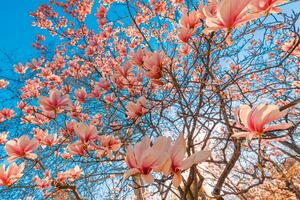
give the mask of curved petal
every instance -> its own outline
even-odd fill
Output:
[[[240,138],[243,137],[249,137],[247,136],[251,133],[249,132],[237,132],[233,134],[232,137]]]
[[[173,164],[178,164],[184,159],[186,152],[186,145],[185,141],[184,136],[183,134],[180,134],[176,140],[175,143],[172,148],[171,153],[171,158],[173,162]]]
[[[195,153],[195,159],[194,164],[197,164],[204,161],[209,157],[210,157],[211,153],[211,151],[209,150],[205,151],[200,151]]]
[[[148,184],[152,184],[154,181],[154,179],[152,175],[150,174],[146,174],[148,175],[141,174],[141,177],[144,182]]]
[[[178,187],[179,187],[182,180],[181,172],[176,172],[178,173],[174,173],[172,181],[173,186],[177,188]]]
[[[281,123],[279,124],[270,126],[264,129],[264,132],[272,131],[277,130],[284,130],[289,128],[294,125],[291,123]]]
[[[126,179],[131,176],[137,174],[141,172],[136,168],[132,168],[130,169],[124,173],[123,178]]]
[[[189,157],[182,161],[181,160],[180,166],[177,166],[181,169],[184,170],[190,168],[195,162],[196,154],[194,154],[190,156]]]

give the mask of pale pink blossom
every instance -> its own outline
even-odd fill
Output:
[[[179,186],[182,180],[182,177],[181,172],[184,170],[188,169],[193,166],[191,165],[198,164],[204,161],[210,156],[211,152],[212,151],[198,151],[188,157],[186,157],[187,152],[186,151],[186,145],[185,140],[183,134],[180,134],[177,139],[173,145],[170,144],[170,140],[167,138],[164,139],[169,141],[165,143],[167,144],[164,151],[168,152],[169,156],[169,160],[164,164],[160,170],[160,171],[164,172],[165,176],[171,173],[173,174],[173,178],[172,182],[175,187]]]
[[[145,106],[146,106],[146,98],[142,96],[138,99],[137,103],[132,102],[128,102],[127,106],[126,107],[127,112],[126,112],[129,118],[131,119],[136,117],[140,117],[141,116],[147,112],[147,110]]]
[[[293,125],[290,123],[278,123],[280,124],[266,126],[266,125],[283,117],[287,114],[288,110],[280,111],[278,106],[276,105],[261,104],[253,108],[247,105],[241,105],[240,108],[234,111],[235,120],[238,128],[239,128],[245,131],[241,132],[236,132],[232,137],[246,137],[251,140],[254,137],[261,137],[262,134],[269,131],[280,130],[284,130],[289,128]]]
[[[92,125],[88,125],[81,123],[80,123],[75,126],[75,132],[78,137],[79,137],[80,141],[84,144],[86,144],[95,140],[98,136],[96,127]]]
[[[68,95],[62,95],[62,94],[59,90],[55,89],[54,89],[50,91],[50,93],[49,97],[40,96],[38,101],[42,110],[46,112],[52,112],[59,113],[66,109],[70,106],[70,101]]]
[[[98,139],[100,143],[101,147],[103,147],[102,153],[106,152],[111,158],[111,153],[116,151],[120,148],[121,144],[120,141],[116,140],[113,136],[109,135],[101,135],[103,136],[99,136]],[[100,151],[97,153],[101,153],[101,149]]]
[[[8,87],[6,86],[10,83],[9,82],[3,79],[0,79],[0,89],[4,89],[6,87]]]
[[[252,0],[249,5],[249,9],[250,8],[252,12],[257,13],[266,13],[270,12],[271,13],[275,13],[280,12],[280,10],[277,6],[287,2],[289,0]]]
[[[181,28],[180,29],[178,34],[178,38],[184,43],[187,43],[188,41],[195,32],[195,30],[194,29],[190,29],[183,27]]]
[[[200,18],[198,12],[194,10],[194,11],[190,12],[192,13],[182,15],[182,16],[179,22],[182,28],[183,27],[187,29],[193,29],[198,27],[196,26],[198,26],[200,22]]]
[[[78,102],[83,103],[84,103],[87,97],[87,94],[84,88],[82,88],[75,91],[75,97]]]
[[[7,140],[7,138],[8,132],[1,132],[0,135],[0,145],[4,144]]]
[[[46,146],[50,146],[54,145],[58,142],[57,135],[58,134],[48,134],[48,130],[43,131],[42,129],[37,128],[33,130],[34,137],[38,140],[43,148]]]
[[[65,172],[66,176],[69,180],[71,182],[75,181],[76,179],[80,178],[80,177],[83,173],[82,169],[78,166],[77,165],[73,168],[72,168]]]
[[[126,150],[126,156],[125,160],[129,169],[124,175],[125,179],[132,175],[136,175],[139,174],[145,183],[151,183],[155,180],[151,174],[152,170],[160,169],[163,164],[165,163],[168,157],[163,151],[167,142],[164,137],[158,137],[153,145],[151,145],[151,141],[149,137],[145,136],[142,141],[137,143],[134,147],[130,145]]]
[[[253,16],[249,16],[247,7],[250,2],[250,0],[222,0],[222,1],[218,3],[217,8],[216,14],[214,15],[212,14],[210,9],[207,7],[203,7],[203,12],[206,18],[206,25],[209,27],[204,30],[205,34],[213,31],[222,30],[229,31],[230,29],[238,27],[242,25],[248,21],[252,19]]]
[[[85,153],[84,144],[79,141],[77,142],[76,142],[67,146],[67,148],[70,152],[71,153],[75,155],[83,156]]]
[[[8,155],[9,156],[8,161],[11,162],[18,158],[34,159],[38,156],[32,152],[38,148],[39,144],[37,140],[34,138],[31,140],[29,139],[27,135],[24,135],[17,139],[16,138],[8,141],[5,146],[5,149]]]
[[[15,163],[10,164],[6,170],[5,169],[5,165],[1,165],[0,168],[0,185],[3,186],[9,187],[10,186],[23,176],[23,172],[25,165],[25,163],[24,162],[19,165],[19,166]]]

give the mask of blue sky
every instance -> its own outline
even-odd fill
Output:
[[[24,61],[29,60],[30,57],[34,57],[35,51],[30,47],[33,42],[36,34],[42,32],[37,28],[31,26],[32,19],[29,15],[29,12],[34,11],[39,5],[43,3],[48,2],[47,0],[1,0],[0,15],[0,22],[1,26],[0,37],[0,50],[13,55],[16,61]],[[300,6],[300,2],[296,2],[291,5],[285,6],[283,10],[289,10],[293,9],[296,11]],[[4,64],[0,62],[0,68]],[[0,58],[3,58],[2,52]]]
[[[18,59],[25,59],[25,57],[28,57],[34,53],[33,48],[32,50],[31,45],[34,40],[35,34],[37,34],[39,29],[31,26],[32,19],[29,15],[29,12],[33,11],[37,8],[39,4],[46,2],[46,0],[1,0],[0,15],[0,22],[1,26],[0,37],[0,50],[8,52],[13,54]]]

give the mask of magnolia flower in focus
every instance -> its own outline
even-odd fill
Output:
[[[98,151],[99,154],[101,154],[105,152],[111,157],[112,157],[111,152],[115,152],[116,151],[120,148],[121,144],[121,143],[112,136],[111,135],[105,136],[107,135],[101,135],[103,136],[99,136],[98,139],[101,145],[104,149],[102,151]]]
[[[5,149],[9,157],[7,160],[10,162],[14,161],[15,159],[20,158],[34,159],[38,156],[36,154],[32,153],[35,149],[37,149],[39,145],[38,141],[34,138],[31,141],[26,134],[20,137],[21,138],[10,140],[8,141],[5,146]]]
[[[70,102],[68,95],[62,95],[62,94],[59,90],[55,89],[54,89],[50,91],[50,93],[49,97],[40,96],[38,101],[42,110],[46,112],[52,112],[59,113],[68,108],[71,103]]]
[[[168,157],[163,150],[164,150],[167,140],[163,137],[158,137],[155,143],[151,146],[151,141],[149,137],[145,136],[142,141],[137,143],[134,147],[130,145],[126,150],[126,156],[125,160],[129,169],[124,175],[125,179],[132,175],[139,174],[145,183],[151,183],[155,180],[151,174],[152,170],[161,169],[165,163]]]
[[[290,123],[281,123],[274,125],[266,126],[266,125],[283,117],[287,114],[288,110],[280,111],[278,105],[273,105],[261,104],[253,108],[247,105],[242,105],[239,109],[234,111],[234,114],[237,125],[237,127],[245,131],[241,132],[236,132],[232,137],[246,137],[251,140],[254,137],[261,137],[262,134],[269,131],[289,129],[293,125]]]
[[[225,30],[226,32],[233,28],[234,28],[238,27],[242,25],[253,18],[254,17],[250,15],[246,12],[248,12],[247,7],[250,2],[250,0],[222,0],[222,1],[218,3],[217,8],[216,14],[214,16],[211,12],[208,7],[203,7],[203,12],[206,18],[206,25],[209,27],[204,30],[205,34],[206,33],[219,30]]]
[[[170,139],[165,137],[165,140],[167,140],[166,144],[165,152],[168,152],[169,158],[169,159],[162,167],[162,168],[158,170],[162,172],[166,175],[170,173],[174,174],[173,175],[173,179],[172,182],[175,187],[179,186],[182,180],[182,177],[181,172],[184,170],[188,169],[193,166],[191,165],[198,164],[204,161],[210,156],[211,152],[212,151],[200,151],[196,152],[188,157],[186,157],[186,145],[185,140],[183,134],[180,134],[177,139],[173,145],[171,145],[170,140]]]
[[[145,108],[146,104],[146,98],[142,96],[138,99],[137,103],[131,102],[128,103],[126,107],[127,112],[126,113],[130,119],[141,116],[147,112],[147,109]]]
[[[9,187],[10,186],[14,183],[19,179],[21,178],[23,174],[22,173],[24,169],[25,165],[25,163],[24,162],[19,165],[19,166],[15,163],[11,164],[5,171],[5,165],[1,165],[0,168],[0,185],[3,186]]]
[[[92,125],[86,125],[82,123],[80,123],[75,126],[75,132],[78,137],[79,137],[80,141],[84,144],[86,144],[96,139],[98,136],[96,127]]]
[[[189,15],[185,14],[181,17],[180,22],[179,22],[182,27],[184,27],[188,29],[192,29],[197,28],[197,25],[198,27],[200,20],[199,15],[196,10],[192,11]]]
[[[162,76],[161,70],[166,61],[165,57],[166,57],[164,53],[162,52],[148,52],[143,58],[144,64],[145,76],[151,79],[160,79]]]

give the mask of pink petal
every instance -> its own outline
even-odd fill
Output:
[[[152,184],[154,181],[154,179],[152,175],[150,174],[146,174],[148,175],[141,174],[141,177],[143,181],[147,184]]]
[[[141,172],[136,168],[132,168],[130,169],[124,173],[123,178],[126,179],[131,176],[137,174]]]
[[[284,130],[289,128],[294,125],[291,123],[281,123],[279,124],[270,126],[264,129],[264,132],[272,131],[277,130]]]
[[[181,172],[178,172],[174,174],[173,177],[172,182],[173,186],[177,188],[178,187],[179,187],[182,180]]]
[[[237,132],[233,134],[232,137],[240,138],[243,137],[249,137],[247,136],[251,133],[249,132]]]

